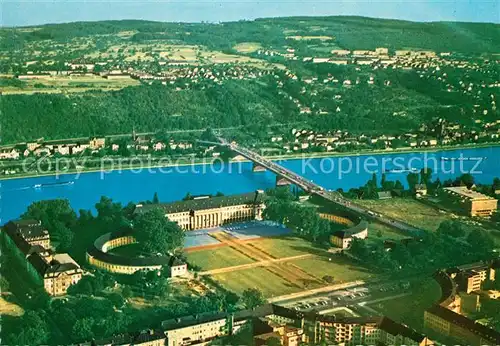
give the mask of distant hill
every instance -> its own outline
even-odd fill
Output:
[[[252,21],[229,22],[220,24],[198,23],[167,23],[137,20],[86,22],[78,22],[62,24],[52,24],[28,28],[0,29],[0,49],[7,49],[14,45],[18,47],[25,42],[51,39],[58,41],[65,41],[77,37],[96,35],[112,35],[131,30],[133,34],[127,39],[137,42],[159,39],[169,39],[182,43],[204,45],[212,49],[229,50],[236,44],[249,41],[258,42],[265,46],[282,46],[291,41],[290,36],[330,36],[339,48],[352,49],[373,49],[377,47],[386,47],[392,49],[427,49],[439,52],[450,51],[469,53],[500,53],[500,25],[487,23],[442,22],[423,23],[395,20],[348,16],[334,16],[332,17],[291,17],[259,19]]]

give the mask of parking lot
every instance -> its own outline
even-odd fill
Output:
[[[295,301],[290,301],[277,304],[299,311],[309,312],[314,311],[323,314],[330,314],[351,315],[355,316],[359,314],[374,315],[373,310],[364,306],[373,301],[381,301],[390,299],[403,295],[410,294],[410,287],[408,283],[403,281],[398,283],[392,283],[368,285],[355,287],[347,289],[334,291],[322,295]],[[341,308],[347,308],[348,313],[346,314],[346,310]]]

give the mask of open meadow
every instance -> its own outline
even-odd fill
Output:
[[[430,231],[436,231],[442,221],[449,219],[449,215],[447,213],[439,211],[427,205],[410,198],[391,198],[393,199],[379,200],[357,200],[356,202],[370,209],[381,213],[423,229]]]

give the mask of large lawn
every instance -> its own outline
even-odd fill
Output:
[[[228,246],[224,246],[216,248],[197,251],[187,253],[187,257],[189,264],[199,266],[203,270],[209,270],[228,267],[255,262],[252,259]]]
[[[441,222],[449,218],[448,213],[441,212],[431,207],[412,199],[406,198],[392,198],[394,199],[380,200],[360,200],[356,202],[376,211],[394,218],[403,221],[420,228],[431,231],[435,231]]]
[[[391,239],[392,240],[398,240],[410,237],[409,236],[397,230],[392,228],[376,222],[372,222],[369,226],[368,239],[372,241],[376,241],[378,240],[382,241]]]
[[[324,250],[319,248],[315,246],[310,242],[300,238],[290,237],[284,237],[280,238],[273,238],[263,239],[254,241],[247,243],[263,251],[276,258],[288,257],[306,254],[310,253],[317,254],[325,252]]]
[[[262,292],[266,298],[293,293],[302,290],[269,271],[263,266],[221,274],[213,275],[213,278],[220,282],[224,287],[240,295],[246,288],[256,288],[262,291]]]
[[[424,311],[438,301],[441,295],[441,289],[438,283],[433,278],[427,278],[416,284],[412,285],[411,290],[413,294],[404,297],[392,299],[377,303],[370,304],[370,307],[376,310],[394,320],[409,325],[418,330],[423,328],[423,321]]]
[[[334,280],[333,284],[353,281],[358,280],[364,280],[372,277],[374,273],[354,263],[350,260],[337,255],[332,255],[328,257],[319,256],[310,258],[295,260],[291,262],[304,271],[314,276],[320,280],[327,275],[332,276]]]

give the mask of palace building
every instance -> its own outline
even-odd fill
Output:
[[[31,220],[21,220],[19,221],[11,221],[4,226],[2,234],[5,244],[24,265],[27,272],[31,275],[35,282],[39,283],[46,291],[50,296],[58,296],[66,294],[70,285],[75,284],[82,278],[83,271],[77,263],[67,254],[54,254],[50,247],[50,237],[48,231],[43,229],[39,221]]]
[[[46,249],[50,249],[50,237],[48,231],[41,226],[41,221],[35,220],[17,220],[15,221],[11,221],[4,226],[12,232],[17,233],[24,239],[32,246],[39,245]]]
[[[139,270],[159,270],[164,267],[169,269],[170,277],[178,277],[185,276],[188,272],[187,264],[174,256],[130,257],[109,252],[109,250],[123,246],[137,243],[136,238],[129,232],[119,232],[107,233],[97,238],[87,251],[86,255],[88,263],[103,270],[115,273],[126,274],[132,274]]]
[[[257,190],[256,192],[229,196],[210,196],[196,197],[190,200],[161,204],[136,205],[135,213],[144,213],[154,208],[160,207],[165,211],[165,215],[170,220],[177,223],[185,231],[216,227],[226,224],[256,219],[261,221],[264,207],[264,201],[265,193],[261,190]]]

